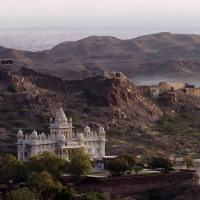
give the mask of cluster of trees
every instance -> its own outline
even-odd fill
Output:
[[[107,168],[113,175],[119,175],[123,172],[127,171],[131,171],[134,170],[136,174],[144,168],[141,166],[136,166],[137,162],[136,161],[136,156],[132,154],[130,154],[126,152],[123,152],[117,156],[114,160],[108,163]]]
[[[140,159],[136,158],[136,156],[135,155],[124,152],[123,152],[116,157],[116,159],[108,163],[107,168],[113,175],[119,175],[124,172],[127,171],[127,173],[130,173],[133,169],[136,175],[142,170],[144,165],[155,169],[155,168],[159,168],[163,173],[166,172],[174,170],[174,162],[167,157],[161,156],[156,156],[153,152],[149,151],[147,151]],[[186,167],[187,169],[194,166],[194,163],[192,158],[188,156],[186,156],[182,161],[186,163]]]
[[[45,199],[49,199],[58,200],[67,199],[72,200],[76,199],[76,194],[73,189],[69,189],[62,185],[59,181],[63,173],[70,173],[75,176],[79,179],[84,176],[85,176],[87,172],[93,168],[93,162],[91,162],[89,157],[82,149],[75,152],[70,158],[69,162],[65,160],[51,152],[44,152],[40,155],[36,155],[30,158],[29,162],[26,166],[21,161],[17,159],[12,155],[8,154],[0,159],[0,175],[3,180],[11,180],[15,183],[23,180],[26,181],[26,187],[21,189],[15,190],[9,193],[5,196],[5,200],[12,200]]]
[[[160,168],[162,172],[173,170],[174,164],[172,160],[167,157],[163,156],[156,156],[155,153],[149,150],[147,150],[144,154],[141,161],[143,163],[149,167],[154,168]],[[185,163],[186,167],[186,169],[188,169],[194,166],[194,159],[189,156],[185,156],[184,158],[183,156],[183,163]]]
[[[59,181],[63,173],[70,173],[75,176],[79,180],[83,177],[94,167],[94,163],[90,159],[83,149],[80,149],[71,156],[69,161],[65,160],[51,152],[44,152],[40,155],[36,155],[29,159],[29,163],[26,165],[23,164],[21,160],[16,159],[13,155],[8,154],[1,158],[0,159],[0,178],[7,181],[12,180],[14,183],[22,181],[26,181],[26,187],[18,189],[6,194],[5,200],[30,200],[40,200],[44,199],[59,200],[65,199],[72,200],[76,200],[76,194],[74,190],[64,187]],[[126,171],[131,173],[133,169],[136,175],[144,168],[142,166],[146,165],[152,168],[160,168],[162,172],[168,171],[173,169],[173,162],[169,159],[167,157],[157,156],[151,152],[146,152],[141,159],[137,159],[135,155],[123,152],[112,161],[108,163],[107,168],[111,174],[116,175],[120,175],[121,173]],[[89,193],[82,196],[80,200],[104,200],[107,198],[101,193]],[[183,159],[188,169],[194,165],[193,158],[187,156]]]
[[[160,172],[165,172],[172,171],[174,166],[174,165],[173,161],[168,158],[169,157],[161,156],[156,156],[155,153],[149,150],[147,150],[143,155],[142,160],[141,158],[141,162],[145,164],[147,166],[151,168],[155,168],[154,169],[158,168],[162,171]]]

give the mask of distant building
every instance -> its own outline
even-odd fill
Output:
[[[175,167],[177,171],[185,169],[187,169],[187,165],[185,160],[183,159],[185,158],[176,158],[175,161]],[[194,159],[194,166],[189,168],[191,170],[195,170],[200,171],[200,159]]]
[[[17,136],[18,155],[18,159],[22,160],[23,162],[27,162],[29,158],[35,155],[40,154],[44,151],[48,151],[53,152],[57,155],[67,160],[68,160],[70,155],[76,150],[83,147],[88,155],[92,158],[96,160],[101,160],[105,155],[105,132],[103,127],[100,127],[98,132],[92,132],[88,126],[84,127],[84,132],[78,133],[74,133],[72,130],[73,126],[72,125],[72,117],[68,120],[61,106],[56,116],[55,121],[50,118],[50,133],[48,136],[43,133],[39,134],[34,130],[31,135],[24,135],[21,129],[18,131]]]
[[[8,65],[9,64],[13,64],[14,62],[14,60],[12,59],[2,59],[1,62],[1,64],[5,64]]]

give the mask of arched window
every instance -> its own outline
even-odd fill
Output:
[[[21,155],[20,153],[21,158],[20,158],[23,162],[23,153],[21,151]]]
[[[27,152],[25,152],[24,155],[25,158],[27,158]]]

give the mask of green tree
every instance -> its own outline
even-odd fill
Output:
[[[71,109],[69,109],[65,111],[66,115],[71,117],[73,121],[74,122],[78,122],[78,116],[76,110],[69,108]]]
[[[143,167],[141,166],[134,166],[133,169],[136,175],[141,171],[143,170]]]
[[[94,192],[92,193],[87,193],[84,195],[82,195],[81,200],[107,200],[106,196],[102,193],[98,192]]]
[[[36,155],[30,158],[29,161],[29,165],[27,166],[27,170],[30,172],[37,172],[39,173],[45,170],[46,171],[50,173],[55,180],[58,180],[64,172],[66,172],[67,167],[68,163],[66,160],[56,155],[52,152],[49,152],[45,151],[40,155]]]
[[[42,199],[43,196],[44,198],[47,194],[51,196],[54,192],[56,187],[57,187],[56,182],[55,182],[49,172],[44,171],[40,173],[33,172],[28,178],[27,182],[31,191],[35,193],[38,199]]]
[[[25,108],[21,108],[18,112],[19,114],[23,115],[29,112],[29,109]]]
[[[84,176],[93,168],[93,164],[91,160],[90,161],[90,157],[86,154],[84,149],[82,148],[76,151],[70,156],[70,160],[68,166],[68,172],[72,174],[73,175],[78,176],[76,177],[80,178]]]
[[[10,154],[6,154],[5,156],[0,159],[0,173],[2,177],[6,180],[13,180],[15,182],[20,179],[21,176],[23,172],[23,165],[22,161],[17,159],[17,158]]]
[[[154,157],[156,157],[154,152],[151,150],[146,150],[144,154],[142,156],[142,160],[141,160],[143,164],[148,165],[146,166],[150,166],[151,163]]]
[[[108,163],[107,168],[110,172],[116,174],[120,174],[120,173],[129,169],[129,166],[127,161],[122,159],[116,158],[116,159]]]
[[[11,85],[6,89],[9,91],[15,93],[19,90],[18,89],[16,85]]]
[[[6,194],[4,198],[4,200],[36,200],[36,195],[27,188],[25,187],[26,188],[22,188],[15,190],[11,191],[11,192]]]
[[[133,166],[135,166],[136,162],[136,156],[132,154],[130,154],[126,152],[121,152],[123,153],[119,154],[118,158],[121,160],[123,160],[127,161],[129,168],[129,170],[132,170]]]
[[[167,158],[163,157],[155,157],[152,159],[152,163],[151,161],[150,166],[153,168],[161,168],[163,172],[165,170],[170,170],[173,166],[173,165],[172,161]]]
[[[183,159],[186,164],[186,168],[189,169],[190,167],[194,167],[194,159],[189,156],[185,156]]]
[[[70,189],[65,188],[67,187],[62,187],[62,188],[56,191],[54,196],[53,199],[54,200],[62,200],[66,199],[67,200],[76,200],[76,192],[75,190],[70,188]]]

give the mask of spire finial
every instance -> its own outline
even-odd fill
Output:
[[[60,103],[60,108],[62,108],[62,103]]]

